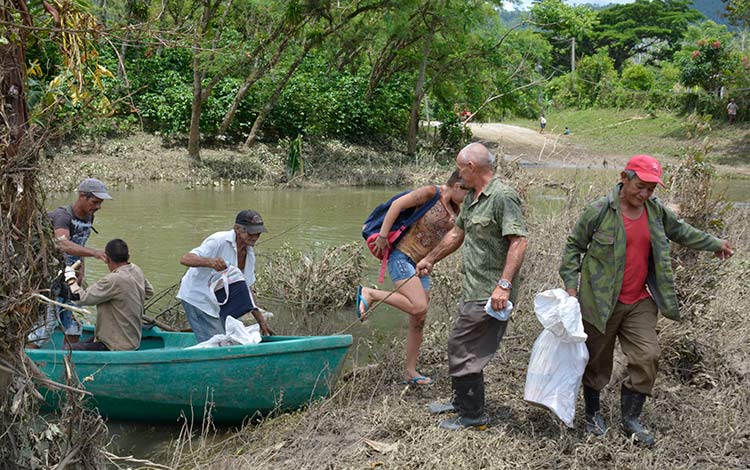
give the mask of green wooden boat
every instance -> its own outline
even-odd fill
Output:
[[[350,335],[328,336],[281,336],[263,337],[262,343],[202,349],[184,349],[196,343],[193,333],[171,333],[154,327],[144,331],[140,348],[136,351],[102,352],[72,351],[72,361],[84,388],[94,395],[88,402],[98,408],[102,415],[115,419],[146,421],[177,421],[183,415],[188,419],[202,420],[205,412],[210,412],[214,423],[235,423],[276,410],[282,411],[295,409],[329,394],[342,367],[344,357],[353,340]],[[63,357],[70,352],[61,349],[62,335],[58,331],[45,348],[25,350],[29,357],[53,380],[62,381],[64,373]],[[57,392],[41,389],[49,407],[56,407],[61,395]],[[88,326],[83,335],[93,333]]]

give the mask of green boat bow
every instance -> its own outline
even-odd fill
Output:
[[[189,420],[202,420],[205,413],[210,413],[215,423],[235,423],[272,412],[296,409],[329,394],[343,365],[343,359],[352,341],[351,335],[325,336],[267,336],[258,344],[195,349],[185,349],[195,344],[193,333],[173,333],[154,328],[144,330],[140,350],[103,352],[62,350],[62,335],[58,331],[45,348],[26,350],[27,354],[47,376],[56,381],[64,381],[64,356],[70,353],[77,374],[84,388],[94,396],[88,402],[98,408],[102,415],[115,419],[146,421],[177,421],[183,415]],[[60,393],[41,389],[49,407],[56,407],[61,397]]]

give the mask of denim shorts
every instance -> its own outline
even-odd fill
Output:
[[[387,265],[390,278],[395,283],[409,278],[416,273],[416,263],[408,256],[399,250],[395,250],[389,254]],[[420,276],[419,278],[425,291],[430,291],[430,276]]]

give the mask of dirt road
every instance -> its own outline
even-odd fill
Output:
[[[576,167],[584,167],[588,168],[623,165],[627,157],[618,158],[609,156],[605,158],[591,154],[583,147],[574,143],[574,136],[567,136],[550,128],[543,135],[537,131],[522,127],[497,123],[468,123],[474,137],[484,143],[499,155],[503,155],[506,160],[519,160],[523,166]]]

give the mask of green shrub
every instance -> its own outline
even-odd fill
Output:
[[[627,89],[642,91],[647,91],[652,88],[654,81],[651,71],[643,65],[632,64],[627,66],[622,70],[621,77],[621,85]]]
[[[355,73],[329,70],[327,65],[321,58],[311,57],[291,79],[269,117],[268,126],[274,128],[280,136],[294,137],[299,134],[312,136],[346,138],[350,139],[373,138],[404,134],[408,123],[410,98],[410,83],[398,76],[380,86],[367,96],[369,77],[365,69]]]

